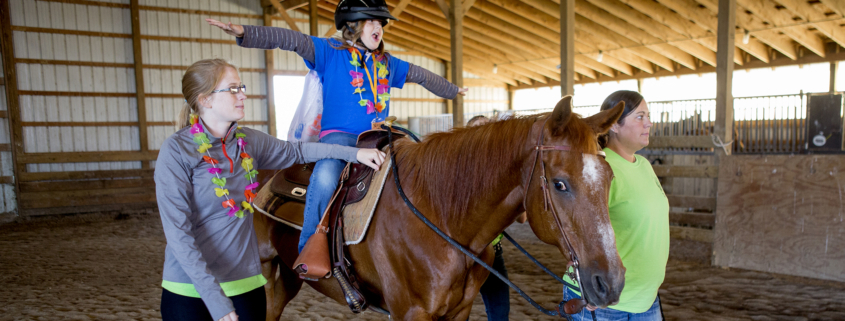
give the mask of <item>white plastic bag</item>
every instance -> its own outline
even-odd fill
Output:
[[[293,142],[315,142],[319,140],[319,134],[321,130],[321,121],[323,109],[323,105],[322,84],[316,71],[312,70],[305,76],[304,87],[302,97],[292,120],[288,134],[288,141]]]

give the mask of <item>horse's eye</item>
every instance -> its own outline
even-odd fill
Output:
[[[556,181],[554,185],[557,190],[562,191],[567,191],[567,188],[564,182],[562,181]]]

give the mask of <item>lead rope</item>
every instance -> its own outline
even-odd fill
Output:
[[[559,316],[564,317],[568,320],[572,320],[570,315],[563,313],[565,301],[561,301],[557,306],[555,311],[546,309],[540,305],[507,278],[491,267],[463,246],[447,235],[418,211],[405,194],[401,186],[399,178],[398,165],[396,161],[392,136],[392,121],[390,125],[382,124],[382,128],[388,131],[388,141],[391,153],[392,169],[397,190],[400,196],[411,211],[416,216],[437,234],[451,245],[455,247],[461,252],[486,269],[515,291],[539,311],[550,316]],[[510,236],[505,234],[508,240],[514,244],[536,264],[560,282],[576,291],[581,290],[565,282],[525,251]],[[397,129],[407,134],[417,142],[421,142],[414,134],[403,128],[397,127]],[[595,313],[592,311],[592,320],[596,321]]]

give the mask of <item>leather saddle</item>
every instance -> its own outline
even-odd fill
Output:
[[[316,232],[308,241],[294,264],[294,269],[302,279],[315,280],[334,276],[338,281],[350,308],[355,314],[364,311],[368,305],[357,281],[351,261],[347,259],[347,253],[343,232],[342,210],[344,206],[361,201],[366,195],[373,180],[374,170],[362,164],[349,163],[343,171],[339,185],[324,213]],[[300,165],[296,165],[280,171],[273,180],[270,186],[271,192],[285,202],[304,202],[314,163]],[[356,146],[360,148],[370,148],[383,149],[388,143],[388,134],[386,130],[370,130],[359,135]],[[303,213],[299,211],[267,211],[286,216],[281,218],[291,222],[303,222]],[[394,140],[405,137],[404,133],[393,131]]]

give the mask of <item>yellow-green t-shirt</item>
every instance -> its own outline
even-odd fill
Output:
[[[659,288],[664,280],[666,264],[668,260],[670,238],[668,221],[669,211],[668,200],[648,160],[638,154],[634,163],[627,161],[609,148],[605,148],[606,158],[612,169],[615,177],[611,184],[608,203],[610,220],[614,231],[617,249],[626,269],[624,287],[618,304],[609,307],[616,310],[632,313],[641,313],[647,311],[654,303]],[[572,284],[571,280],[565,279]]]

